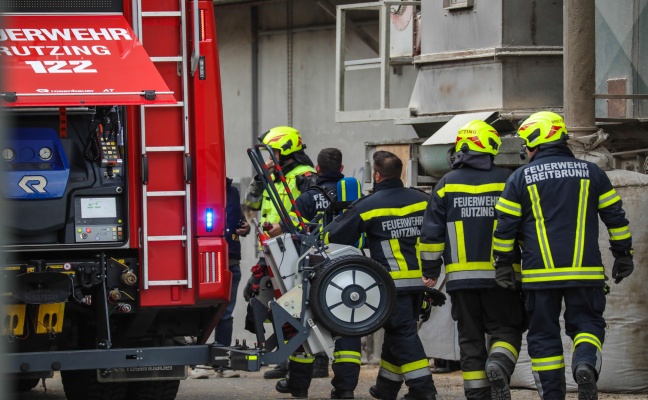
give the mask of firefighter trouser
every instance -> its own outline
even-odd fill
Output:
[[[506,289],[495,288],[491,289],[457,290],[450,293],[452,304],[452,318],[457,321],[462,373],[463,377],[465,395],[467,399],[481,400],[490,399],[491,395],[490,385],[485,372],[486,362],[495,362],[500,365],[510,378],[514,370],[518,358],[523,333],[526,328],[526,316],[520,292]],[[487,343],[485,334],[491,335]]]
[[[541,398],[545,400],[565,399],[566,394],[565,367],[559,320],[563,298],[565,305],[564,319],[565,323],[565,333],[573,340],[572,373],[578,365],[584,363],[590,365],[599,375],[602,361],[601,353],[605,330],[605,321],[602,315],[606,304],[603,287],[575,287],[571,288],[536,290],[528,291],[526,305],[530,320],[529,329],[527,336],[528,350],[532,363],[532,369],[537,388]]]
[[[289,358],[287,380],[289,388],[303,390],[308,390],[312,379],[313,371],[314,356],[309,354],[301,353],[293,353]]]
[[[338,338],[335,343],[333,367],[334,376],[331,382],[334,388],[340,391],[354,390],[357,386],[361,363],[361,338]],[[308,389],[312,379],[314,358],[296,354],[294,354],[289,358],[288,369],[288,387],[295,389]]]
[[[357,385],[361,366],[361,338],[340,338],[335,341],[334,358],[332,366],[334,376],[331,382],[332,386],[338,391],[354,391]]]
[[[390,316],[384,326],[384,342],[382,347],[381,362],[376,384],[377,390],[387,398],[396,398],[403,382],[408,386],[410,394],[414,397],[420,394],[436,394],[436,390],[429,367],[429,363],[422,344],[417,332],[417,323],[418,315],[421,305],[421,295],[415,294],[399,293]]]

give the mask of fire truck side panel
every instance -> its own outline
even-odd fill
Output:
[[[158,154],[148,154],[148,179],[147,189],[149,192],[170,191],[175,191],[184,190],[185,181],[184,178],[184,154],[181,152],[165,152]],[[153,213],[150,227],[154,227],[159,222]],[[169,200],[173,204],[175,199],[150,199],[150,203],[155,201],[162,202]],[[184,207],[181,201],[179,205]]]
[[[216,205],[211,199],[225,199],[225,182],[217,177],[225,176],[224,133],[222,113],[216,113],[212,110],[222,110],[221,90],[219,74],[213,72],[220,70],[218,59],[213,5],[212,1],[200,1],[198,5],[199,9],[199,47],[201,57],[195,74],[191,77],[190,92],[193,97],[202,99],[202,102],[196,102],[192,112],[192,131],[205,133],[192,136],[192,144],[195,150],[194,164],[195,170],[193,196],[195,200],[196,224],[195,230],[198,259],[193,260],[199,266],[198,281],[198,298],[203,301],[214,298],[229,298],[231,275],[228,269],[224,268],[221,277],[210,276],[205,261],[216,262],[211,255],[222,254],[222,265],[228,266],[227,251],[223,253],[217,252],[218,248],[226,248],[226,243],[218,232],[225,232],[225,202]],[[208,217],[211,212],[212,217],[211,228]]]
[[[149,129],[151,134],[147,135],[147,145],[152,146],[182,146],[184,139],[182,133],[182,115],[179,113],[170,113],[167,107],[160,107],[147,110],[147,129]]]
[[[127,153],[128,177],[130,193],[129,200],[129,208],[130,218],[127,222],[129,226],[129,231],[132,232],[130,240],[130,247],[139,250],[141,246],[140,237],[141,239],[141,226],[142,182],[142,173],[141,168],[142,160],[140,153],[141,146],[139,140],[128,140],[129,150]],[[126,132],[138,132],[140,121],[139,109],[136,107],[126,107]]]
[[[146,217],[149,237],[162,236],[187,235],[193,249],[189,256],[193,267],[193,276],[189,277],[186,271],[186,248],[181,241],[148,242],[148,280],[155,282],[189,282],[180,285],[142,287],[140,302],[142,306],[190,305],[197,301],[228,300],[232,277],[227,268],[226,242],[211,243],[207,250],[199,244],[198,237],[222,237],[224,232],[225,188],[224,147],[217,54],[214,29],[208,28],[213,21],[213,8],[210,2],[199,2],[200,15],[212,21],[201,20],[200,50],[201,61],[199,70],[188,76],[188,87],[183,89],[183,83],[178,77],[179,62],[157,62],[158,70],[169,87],[174,89],[176,101],[182,102],[187,98],[189,126],[189,148],[187,152],[147,152],[148,181],[146,188],[148,192],[182,192],[190,184],[191,207],[189,213],[192,232],[187,232],[188,224],[183,224],[186,213],[183,197],[160,196],[148,199]],[[146,147],[184,146],[183,126],[185,119],[182,107],[163,107],[146,109]],[[180,28],[176,19],[159,17],[143,19],[143,43],[150,57],[176,57],[181,53]],[[141,3],[143,11],[177,11],[178,2],[145,0]],[[186,36],[190,42],[186,54],[187,68],[191,68],[193,26],[188,22]],[[189,15],[193,10],[193,3],[189,1],[184,4]],[[201,257],[208,262],[200,267]],[[196,297],[194,284],[200,286]],[[203,281],[198,277],[203,273]]]
[[[142,12],[157,11],[178,11],[178,0],[143,0],[142,3]],[[188,0],[186,4],[191,4]]]
[[[219,71],[218,54],[216,46],[216,35],[212,1],[200,1],[200,47],[201,61],[191,81],[191,93],[194,98],[199,98],[204,101],[195,103],[190,120],[193,124],[192,131],[206,133],[199,135],[193,135],[192,139],[195,150],[195,177],[194,175],[197,219],[196,233],[197,237],[216,236],[216,232],[223,232],[225,223],[224,202],[216,205],[211,199],[220,199],[225,197],[225,182],[217,178],[225,175],[223,119],[221,113],[215,113],[214,110],[222,110],[221,89],[219,76],[213,71]],[[205,212],[207,208],[213,208],[214,214],[214,223],[213,230],[209,231],[206,227]]]

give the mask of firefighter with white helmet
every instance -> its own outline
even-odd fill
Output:
[[[518,134],[525,142],[525,151],[531,161],[511,175],[497,204],[498,217],[493,249],[498,284],[507,287],[515,286],[513,242],[519,236],[523,242],[522,265],[522,287],[526,294],[526,308],[529,316],[528,349],[538,392],[543,399],[564,399],[566,395],[565,364],[559,319],[563,301],[565,305],[565,332],[573,341],[572,373],[578,386],[579,399],[597,400],[597,380],[601,369],[605,327],[603,312],[605,308],[605,272],[599,247],[599,217],[608,229],[610,249],[615,259],[612,274],[616,284],[633,272],[632,240],[621,199],[603,170],[593,163],[575,158],[567,144],[568,135],[563,118],[553,112],[537,112],[524,121],[518,130]]]
[[[452,306],[452,316],[457,322],[464,390],[467,399],[481,400],[490,399],[510,399],[509,381],[516,364],[525,327],[524,310],[519,283],[511,290],[500,288],[495,282],[495,270],[492,264],[492,234],[496,217],[494,207],[512,171],[494,165],[493,161],[498,152],[502,142],[497,131],[484,121],[474,120],[462,127],[458,132],[455,146],[456,156],[451,172],[442,177],[436,186],[424,215],[419,246],[422,261],[423,281],[428,287],[440,274],[441,266],[445,264],[446,280],[446,291],[450,294]],[[511,265],[515,268],[514,283],[519,280],[520,265],[518,256]]]

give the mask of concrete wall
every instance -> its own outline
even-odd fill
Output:
[[[253,113],[253,88],[252,79],[254,69],[252,51],[254,44],[250,6],[216,6],[217,31],[220,57],[226,143],[227,176],[242,183],[242,196],[253,171],[245,150],[253,145],[259,133],[276,126],[288,123],[288,92],[287,37],[284,31],[286,24],[286,3],[275,3],[258,7],[258,64],[256,76],[258,80],[258,116]],[[338,147],[343,151],[345,172],[362,180],[364,169],[364,142],[413,138],[417,136],[412,127],[394,125],[393,121],[335,124],[335,21],[311,0],[293,2],[293,27],[300,30],[293,33],[292,94],[292,125],[299,129],[307,146],[307,152],[314,161],[319,150],[325,147]],[[377,106],[378,77],[370,72],[365,75],[358,72],[348,77],[347,104],[354,108]],[[242,280],[234,318],[234,337],[255,341],[253,335],[243,329],[246,304],[240,293],[249,275],[249,268],[257,261],[255,240],[251,235],[243,239]],[[412,68],[399,76],[393,75],[392,83],[394,96],[393,103],[397,106],[407,105],[416,74]],[[361,57],[376,57],[369,48],[351,33],[347,33],[349,53]],[[258,132],[253,132],[253,119],[258,118]]]

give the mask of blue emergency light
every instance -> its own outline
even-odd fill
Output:
[[[214,217],[213,208],[208,208],[206,209],[205,218],[206,223],[205,221],[206,232],[211,232],[213,231],[213,227]]]

